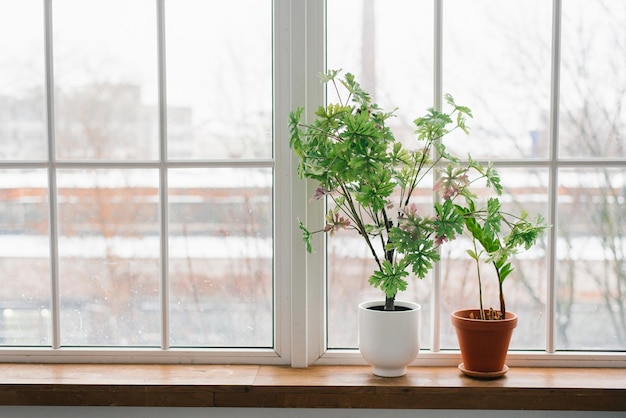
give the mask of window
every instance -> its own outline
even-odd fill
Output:
[[[505,183],[507,205],[542,214],[555,226],[541,245],[516,260],[516,277],[508,280],[508,306],[524,319],[514,334],[511,348],[517,350],[544,352],[626,350],[623,298],[626,192],[624,139],[626,70],[623,59],[625,48],[623,23],[626,13],[623,3],[614,1],[508,2],[506,7],[491,0],[433,2],[381,1],[328,1],[328,67],[350,69],[385,109],[399,108],[394,123],[395,133],[410,138],[411,121],[430,106],[437,106],[442,93],[449,93],[473,110],[470,139],[460,136],[446,140],[446,145],[462,155],[470,151],[473,158],[496,163]],[[458,241],[443,247],[443,260],[427,281],[414,280],[403,297],[423,305],[422,345],[442,354],[459,346],[448,318],[451,311],[477,304],[471,265]],[[328,316],[347,318],[339,322],[328,320],[328,347],[347,348],[356,346],[354,305],[360,300],[379,297],[367,285],[367,251],[347,253],[344,248],[358,245],[360,240],[345,236],[328,240]],[[487,289],[488,297],[497,304],[497,288]]]
[[[399,108],[393,131],[409,138],[412,120],[430,106],[439,107],[444,92],[474,110],[471,138],[451,138],[449,146],[478,159],[493,161],[504,176],[507,205],[543,214],[554,225],[539,247],[515,261],[518,278],[508,280],[509,307],[523,317],[512,341],[513,356],[528,364],[572,358],[590,363],[623,362],[626,349],[626,307],[623,303],[626,280],[626,153],[624,143],[626,97],[625,34],[626,6],[619,0],[510,1],[505,8],[496,0],[316,0],[238,0],[218,3],[199,0],[84,1],[76,0],[0,1],[0,342],[2,359],[37,358],[130,361],[199,361],[304,364],[360,362],[356,350],[356,307],[359,301],[381,296],[366,283],[370,268],[356,238],[341,234],[317,246],[316,255],[305,255],[296,218],[322,222],[323,205],[308,204],[314,186],[295,179],[287,129],[288,112],[301,105],[310,111],[327,99],[316,75],[328,68],[352,72],[386,109]],[[453,244],[442,252],[443,260],[426,280],[414,281],[402,297],[422,304],[422,352],[417,362],[451,362],[457,342],[447,316],[473,299],[467,261]],[[427,185],[421,193],[426,205],[433,197]]]
[[[0,344],[5,347],[98,348],[221,349],[269,349],[274,346],[273,263],[272,23],[272,3],[244,0],[219,4],[195,1],[86,2],[71,0],[0,2],[2,66],[0,73],[0,171],[0,224],[0,271],[3,278],[0,313]],[[241,66],[238,58],[243,54],[250,58],[247,66]]]

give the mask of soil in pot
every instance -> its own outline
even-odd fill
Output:
[[[406,311],[412,310],[412,308],[404,306],[396,306],[398,305],[394,306],[394,310],[391,312]],[[381,311],[385,311],[385,309],[384,305],[379,305],[375,306],[372,306],[367,308],[368,310]]]

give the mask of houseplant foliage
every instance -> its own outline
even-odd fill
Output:
[[[471,248],[467,249],[467,253],[475,262],[477,281],[479,293],[479,320],[492,320],[503,319],[506,315],[506,306],[503,288],[504,281],[513,272],[512,257],[521,250],[529,250],[536,242],[543,233],[547,227],[541,215],[537,215],[531,220],[525,211],[518,215],[513,215],[502,210],[500,201],[498,197],[490,197],[484,207],[477,211],[475,199],[471,196],[467,196],[465,206],[457,205],[457,210],[462,214],[465,221],[465,227],[471,240]],[[491,306],[488,311],[484,308],[482,288],[481,265],[482,261],[491,266],[495,271],[498,282],[499,298],[499,310],[494,310]],[[502,190],[501,184],[497,183],[495,188],[499,197]]]
[[[342,229],[355,231],[364,241],[377,267],[368,278],[371,285],[381,289],[385,295],[384,311],[394,311],[396,295],[407,288],[410,272],[422,280],[439,260],[439,247],[464,233],[472,243],[466,253],[476,262],[480,307],[472,321],[496,324],[508,328],[509,338],[517,320],[516,316],[506,312],[503,283],[513,270],[511,258],[519,249],[530,249],[545,228],[540,215],[530,221],[527,214],[514,215],[503,210],[499,199],[503,190],[498,172],[490,164],[484,165],[467,156],[464,161],[448,152],[443,140],[448,134],[456,130],[469,131],[465,121],[472,116],[470,108],[456,104],[452,96],[446,94],[447,111],[428,109],[426,113],[414,120],[414,143],[405,145],[396,138],[387,123],[395,111],[387,112],[372,100],[350,73],[340,78],[340,71],[330,71],[321,78],[336,90],[338,101],[318,108],[312,121],[303,123],[304,108],[299,108],[290,113],[290,145],[299,161],[297,172],[299,177],[316,180],[318,185],[313,199],[328,198],[332,203],[325,217],[326,224],[321,230],[311,231],[300,221],[300,226],[307,251],[313,252],[311,237],[317,233],[327,233],[331,236]],[[407,362],[416,355],[415,348],[387,356],[390,345],[377,345],[377,340],[402,339],[397,335],[387,335],[387,331],[401,328],[393,320],[360,312],[360,335],[365,335],[366,348],[360,347],[364,357],[385,357],[378,362],[371,361],[376,375],[397,376],[405,373]],[[498,311],[491,309],[487,315],[483,308],[481,267],[483,260],[495,268],[500,290],[500,306]],[[438,197],[430,210],[419,209],[414,201],[416,192],[423,182],[433,182]],[[493,197],[481,198],[470,190],[477,184],[493,191]],[[361,323],[364,317],[387,322],[373,331],[366,327],[374,322]],[[480,356],[484,351],[485,339],[479,341],[477,351]],[[490,366],[483,371],[500,372],[503,366]],[[508,339],[505,344],[487,344],[503,347],[505,356],[508,349]],[[512,328],[507,323],[512,315],[514,319]],[[406,361],[395,361],[395,357],[406,357]],[[411,325],[401,329],[415,331]],[[490,319],[501,321],[480,321]]]
[[[351,73],[339,78],[340,71],[329,71],[321,80],[334,86],[340,102],[318,107],[313,123],[301,123],[304,107],[290,113],[290,146],[299,159],[298,176],[319,181],[314,199],[329,197],[335,204],[326,215],[326,225],[322,230],[311,232],[300,222],[307,251],[312,252],[311,237],[318,232],[333,234],[342,229],[354,229],[364,240],[378,268],[369,278],[370,284],[381,289],[386,294],[386,310],[392,310],[396,294],[406,289],[409,270],[423,279],[439,259],[437,247],[465,231],[471,240],[471,248],[466,251],[475,262],[478,281],[480,311],[484,313],[482,294],[481,259],[494,268],[498,279],[500,308],[495,315],[502,316],[506,313],[503,283],[513,270],[511,259],[514,254],[531,248],[547,227],[539,214],[530,220],[526,212],[516,215],[503,211],[499,199],[503,189],[498,172],[489,164],[485,166],[469,157],[465,164],[448,152],[442,138],[458,128],[468,133],[466,119],[472,117],[470,108],[456,104],[450,95],[444,96],[450,109],[447,113],[430,108],[426,114],[414,120],[417,149],[409,149],[396,139],[385,122],[395,114],[381,109],[360,86]],[[433,215],[418,212],[412,198],[420,183],[437,169],[438,178],[435,187],[442,200],[433,204]],[[469,186],[481,180],[495,192],[482,207]],[[343,98],[339,86],[346,90]],[[470,181],[470,171],[475,175]]]
[[[505,362],[512,333],[517,324],[517,315],[507,311],[503,289],[504,280],[513,272],[512,261],[513,255],[521,250],[529,250],[536,242],[547,227],[540,215],[531,220],[525,212],[516,215],[503,211],[499,197],[503,189],[498,181],[493,185],[497,196],[488,198],[485,205],[478,209],[476,196],[469,195],[455,204],[457,210],[463,217],[466,231],[471,243],[467,253],[475,262],[479,299],[479,309],[463,309],[452,313],[451,320],[457,334],[463,363],[458,366],[464,373],[472,377],[489,378],[502,376],[508,369]],[[483,281],[481,273],[483,262],[494,269],[498,281],[499,299],[499,311],[493,308],[485,309],[483,301]]]
[[[300,225],[307,251],[312,252],[311,236],[316,233],[334,234],[341,229],[354,230],[364,241],[377,267],[369,278],[369,283],[385,293],[385,310],[394,310],[395,295],[407,288],[407,279],[411,272],[421,279],[425,277],[439,259],[438,246],[462,233],[466,222],[465,217],[471,217],[471,211],[459,210],[466,207],[453,203],[459,195],[470,199],[468,172],[473,171],[490,185],[498,181],[494,171],[471,160],[464,165],[447,151],[442,139],[451,132],[457,130],[468,132],[466,120],[472,116],[469,108],[456,104],[450,95],[445,96],[449,110],[443,112],[431,108],[422,116],[414,120],[415,130],[414,143],[406,146],[395,138],[387,123],[395,111],[387,112],[377,105],[349,72],[340,78],[340,71],[330,71],[320,77],[336,90],[340,102],[318,107],[313,122],[302,123],[304,108],[298,108],[290,114],[290,146],[299,160],[297,172],[300,177],[316,180],[319,185],[313,198],[320,199],[327,197],[334,203],[326,215],[326,224],[322,230],[312,232],[300,221]],[[414,202],[414,195],[421,182],[430,180],[441,169],[442,176],[439,184],[444,192],[440,200],[434,203],[431,213],[421,213]]]

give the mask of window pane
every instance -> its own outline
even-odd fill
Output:
[[[412,135],[414,128],[412,121],[432,106],[433,52],[433,7],[431,1],[395,0],[327,0],[327,52],[329,69],[342,69],[355,75],[358,81],[382,107],[389,111],[398,108],[395,118],[389,119],[389,125],[397,138],[404,142],[409,150],[417,147]],[[328,348],[355,348],[357,344],[357,308],[359,303],[368,300],[384,300],[384,292],[368,285],[368,279],[375,269],[371,255],[359,236],[342,231],[328,240],[328,318],[342,318],[342,321],[328,321]],[[398,295],[398,300],[409,300],[422,304],[421,319],[421,346],[426,349],[431,343],[430,314],[431,278],[421,280],[410,276],[408,290]],[[420,184],[424,187],[415,203],[422,204],[432,201],[432,183],[427,179]],[[328,101],[337,103],[337,96],[332,88],[328,88]]]
[[[391,110],[399,108],[398,117],[389,122],[396,122],[400,135],[410,135],[413,130],[412,120],[433,104],[433,81],[433,1],[397,0],[327,0],[327,67],[333,70],[342,69],[355,75],[360,84],[371,94],[372,99],[386,109]],[[328,88],[329,102],[337,102],[335,92]]]
[[[158,201],[158,172],[154,170],[60,170],[58,174],[59,262],[61,321],[61,337],[63,345],[158,345],[160,341],[160,285]]]
[[[171,342],[174,346],[251,347],[273,347],[273,290],[272,197],[272,169],[176,169],[169,172],[169,198],[170,216],[169,223]]]
[[[624,169],[594,169],[582,170],[564,169],[559,173],[560,189],[558,209],[559,222],[558,228],[557,325],[557,343],[559,349],[626,349],[626,267],[626,178]]]
[[[158,157],[157,65],[156,2],[149,0],[112,0],[99,2],[75,0],[54,0],[53,6],[55,93],[55,118],[57,157],[61,159],[121,160],[134,159],[154,159]]]
[[[619,0],[597,1],[577,0],[570,0],[563,3],[560,122],[560,136],[559,140],[560,154],[565,157],[626,157],[626,144],[625,140],[626,120],[626,2]]]
[[[367,281],[377,267],[363,239],[354,232],[339,231],[334,237],[328,239],[328,297],[328,315],[330,319],[327,324],[327,344],[330,349],[356,348],[358,344],[358,321],[357,316],[359,303],[372,300],[384,301],[385,294],[379,289],[372,287]],[[407,290],[397,295],[397,300],[406,300],[413,301],[421,305],[420,340],[420,348],[425,349],[432,345],[431,336],[431,305],[432,277],[429,276],[422,280],[411,274],[407,279],[409,283]],[[341,318],[340,322],[331,318]]]
[[[513,335],[510,349],[544,349],[545,345],[547,276],[545,240],[539,240],[533,248],[514,257],[514,270],[504,283],[503,288],[507,310],[516,313],[519,318],[517,328]],[[479,299],[476,268],[475,262],[466,254],[466,250],[471,248],[471,241],[465,237],[459,237],[454,241],[444,244],[442,248],[442,274],[443,298],[441,307],[442,323],[441,348],[457,348],[458,344],[455,332],[449,321],[450,313],[458,309],[474,309],[479,307]],[[526,210],[533,218],[537,213],[547,218],[547,193],[548,175],[547,170],[499,169],[504,189],[503,195],[500,200],[504,211],[514,214],[519,214]],[[483,297],[484,309],[499,309],[498,279],[492,267],[482,261],[480,267],[483,286]],[[480,196],[493,196],[493,189],[475,187],[471,190]]]
[[[50,255],[48,234],[48,205],[47,178],[45,170],[0,170],[0,281],[0,345],[50,345]]]
[[[474,119],[469,121],[473,137],[478,139],[481,145],[477,146],[475,141],[468,142],[461,138],[449,147],[463,155],[470,151],[474,158],[493,158],[548,157],[548,138],[549,106],[550,88],[551,2],[543,0],[508,0],[505,7],[500,0],[449,0],[444,3],[443,92],[452,94],[458,104],[469,106],[473,111]]]
[[[43,2],[34,0],[16,2],[8,0],[0,0],[0,160],[26,160],[45,159],[47,155],[44,88],[45,82],[43,41]]]
[[[175,159],[269,158],[272,154],[272,12],[271,1],[247,0],[233,0],[226,2],[210,2],[202,0],[178,0],[166,2],[167,92],[169,106],[168,119],[168,157]]]

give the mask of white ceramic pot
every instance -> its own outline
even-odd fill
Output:
[[[406,374],[407,366],[417,357],[419,350],[419,330],[421,306],[413,302],[401,301],[396,301],[395,305],[400,307],[409,308],[406,310],[388,311],[369,309],[376,306],[384,306],[384,301],[368,301],[360,304],[358,309],[359,343],[359,349],[366,362],[371,365],[373,374],[384,377],[396,377]]]

